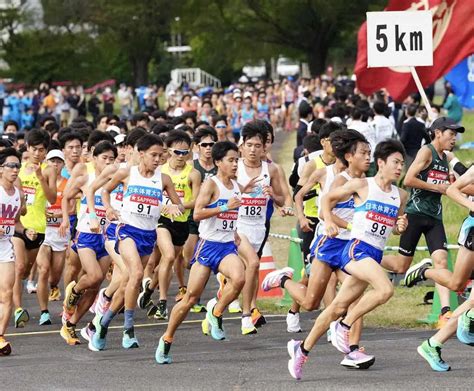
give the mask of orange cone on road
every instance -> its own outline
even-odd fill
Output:
[[[266,292],[261,289],[261,285],[263,280],[267,274],[277,269],[274,261],[269,242],[266,242],[263,251],[261,259],[260,257],[259,278],[258,288],[259,287],[257,298],[270,297],[282,297],[283,295],[281,288],[272,289]]]

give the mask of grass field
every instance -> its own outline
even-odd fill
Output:
[[[424,294],[432,288],[422,287],[410,290],[398,287],[394,296],[389,302],[375,311],[365,318],[366,324],[371,326],[390,327],[422,327],[416,320],[425,317],[430,310],[430,306],[421,306]],[[273,155],[274,159],[283,166],[285,173],[290,174],[293,163],[292,153],[296,143],[296,133],[279,132],[276,136]],[[467,211],[445,197],[443,197],[444,222],[449,244],[456,244],[460,224],[467,215]],[[269,238],[273,255],[278,267],[286,266],[288,258],[288,252],[289,242],[281,239]],[[272,219],[271,232],[289,235],[292,228],[296,226],[297,221],[295,217],[287,217],[283,218],[275,214]],[[474,111],[465,111],[463,121],[466,131],[463,137],[463,142],[474,141]],[[472,150],[458,150],[454,153],[466,165],[472,164],[474,160],[474,154]],[[276,300],[265,299],[258,305],[271,312],[282,312],[287,311],[276,305]],[[393,235],[387,245],[398,246],[399,238]],[[416,252],[415,257],[415,262],[427,256],[427,252]],[[454,262],[456,254],[455,250],[451,255]],[[419,245],[424,246],[425,242],[423,237]]]

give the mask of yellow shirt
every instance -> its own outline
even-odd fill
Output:
[[[305,201],[304,202],[304,216],[309,217],[317,218],[319,215],[317,199],[319,199],[317,195]],[[319,155],[313,159],[316,166],[316,170],[326,167],[326,165],[323,161],[321,157],[323,155]],[[320,187],[319,182],[310,190],[315,190],[319,194]]]
[[[192,189],[189,183],[190,181],[189,176],[193,168],[193,166],[187,163],[184,168],[180,173],[176,174],[171,174],[170,171],[169,163],[165,163],[161,168],[161,172],[170,176],[175,188],[177,194],[180,198],[182,203],[188,202],[192,200]],[[187,221],[191,211],[190,209],[186,209],[183,215],[174,218],[174,221],[181,222],[185,222]],[[163,193],[163,204],[171,203],[165,191]],[[164,217],[170,218],[170,216],[166,214],[163,214]]]
[[[47,204],[45,193],[35,172],[28,174],[26,172],[26,167],[29,163],[24,163],[21,167],[19,174],[20,181],[24,192],[27,211],[26,215],[21,216],[20,220],[25,228],[32,229],[39,233],[45,234],[46,224],[46,217],[45,212]],[[41,165],[42,171],[47,167],[46,162]]]

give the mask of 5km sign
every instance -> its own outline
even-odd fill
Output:
[[[388,11],[384,12],[367,12],[367,37],[368,67],[418,66],[433,66],[432,28],[432,15],[430,11]]]

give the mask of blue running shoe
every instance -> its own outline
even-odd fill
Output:
[[[23,328],[30,318],[27,310],[24,309],[20,307],[15,310],[14,316],[15,328]]]
[[[470,346],[474,346],[474,318],[471,318],[467,313],[470,311],[466,311],[458,318],[457,331],[457,337],[459,341]]]
[[[96,332],[90,340],[90,342],[88,346],[90,350],[95,351],[100,351],[105,349],[106,343],[106,337],[108,328],[101,325],[102,316],[96,315],[93,320],[93,324],[95,327]]]
[[[138,348],[139,344],[137,339],[134,334],[134,328],[130,328],[132,329],[125,330],[123,334],[122,344],[123,348],[128,349],[134,348]]]
[[[45,312],[47,313],[43,313],[40,315],[39,324],[40,326],[49,325],[51,325],[52,324],[51,319],[49,312]]]
[[[439,372],[443,372],[450,371],[451,367],[441,358],[441,347],[433,347],[430,345],[428,340],[425,340],[417,349],[418,353],[427,361],[433,370]]]
[[[170,354],[169,353],[171,347],[171,343],[168,343],[164,341],[163,337],[161,337],[159,341],[159,342],[155,355],[156,362],[159,364],[170,364],[172,363],[172,359]]]
[[[225,340],[226,338],[225,330],[224,330],[222,322],[222,316],[218,317],[216,317],[213,313],[213,309],[206,313],[206,320],[207,320],[210,327],[210,330],[212,338],[216,340]]]

